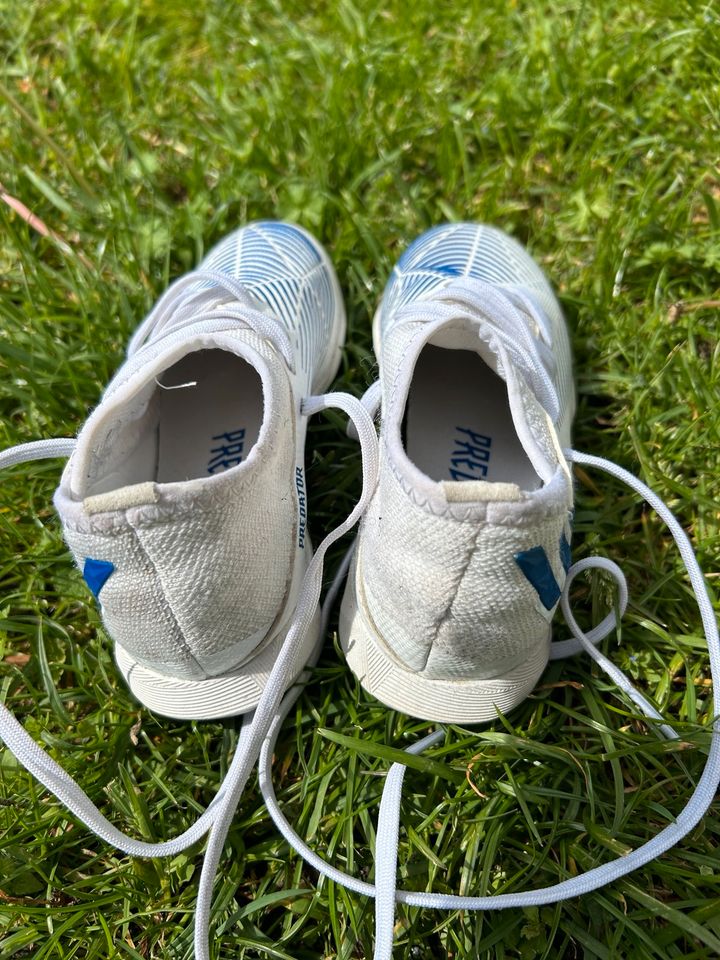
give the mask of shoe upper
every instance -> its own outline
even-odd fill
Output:
[[[259,223],[237,230],[213,249],[197,271],[171,288],[131,341],[129,354],[81,431],[54,498],[68,546],[100,604],[105,628],[131,660],[178,681],[200,681],[238,669],[290,615],[291,594],[306,566],[305,505],[303,470],[304,423],[298,409],[308,390],[325,387],[337,364],[345,319],[336,280],[324,251],[305,232],[284,223]]]
[[[383,295],[376,323],[376,332],[384,348],[379,350],[376,336],[376,349],[381,365],[389,349],[387,334],[403,320],[402,307],[430,300],[441,290],[464,279],[479,281],[511,294],[525,296],[535,303],[540,317],[546,319],[547,339],[551,352],[552,376],[557,391],[560,415],[556,427],[564,447],[569,444],[570,430],[575,410],[575,396],[570,345],[566,322],[554,293],[543,271],[519,243],[501,230],[487,225],[471,223],[443,224],[427,231],[407,248],[394,268]]]
[[[279,221],[264,221],[240,229],[217,244],[201,264],[202,269],[233,277],[280,322],[291,341],[295,365],[307,377],[307,393],[320,393],[333,380],[339,359],[338,343],[344,336],[344,309],[336,277],[325,251],[307,232],[293,225]]]
[[[471,224],[439,226],[420,237],[402,256],[390,279],[374,324],[382,393],[380,481],[360,532],[355,581],[369,619],[392,658],[409,671],[437,680],[501,677],[528,657],[530,651],[549,642],[549,627],[569,564],[573,496],[570,471],[562,450],[568,446],[574,403],[568,335],[559,305],[539,268],[517,242],[494,228]]]

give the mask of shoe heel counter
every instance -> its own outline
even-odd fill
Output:
[[[394,481],[384,483],[376,507],[365,520],[358,557],[357,592],[370,621],[393,657],[406,669],[433,679],[482,679],[502,676],[531,655],[537,659],[539,645],[549,650],[550,623],[566,576],[561,544],[567,544],[567,510],[562,502],[543,512],[541,519],[518,510],[515,520],[509,506],[493,504],[484,517],[462,519],[436,514],[411,500]],[[508,510],[507,516],[499,516],[499,505]]]
[[[140,546],[135,531],[116,517],[107,516],[90,522],[63,521],[63,533],[71,553],[98,605],[104,628],[112,640],[123,648],[135,659],[164,673],[186,679],[199,679],[204,673],[188,646],[169,602],[158,572]]]
[[[194,509],[179,517],[135,508],[116,515],[63,519],[64,536],[75,560],[97,600],[106,632],[134,661],[175,679],[199,680],[229,672],[254,652],[271,630],[283,609],[293,567],[294,539],[290,534],[296,522],[296,510],[290,488],[273,507],[252,500],[241,510],[230,510],[226,501],[200,509]]]

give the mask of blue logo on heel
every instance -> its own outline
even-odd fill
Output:
[[[529,550],[517,553],[514,558],[516,562],[529,582],[535,589],[543,605],[547,610],[551,610],[561,597],[561,589],[554,574],[546,553],[543,547],[538,546]],[[562,532],[559,543],[559,552],[561,564],[566,575],[571,565],[571,548],[566,536]]]
[[[93,594],[97,599],[100,592],[110,576],[114,572],[115,568],[112,562],[101,560],[96,560],[89,557],[85,559],[83,570],[83,576],[88,586]]]

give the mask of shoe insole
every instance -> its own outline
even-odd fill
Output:
[[[158,382],[159,413],[157,441],[156,482],[173,482],[216,475],[243,462],[257,440],[263,420],[263,396],[261,379],[255,369],[242,358],[223,350],[203,350],[189,354],[164,373]]]
[[[437,481],[481,480],[491,482],[512,482],[527,491],[538,489],[541,483],[526,454],[517,435],[510,411],[506,384],[487,365],[479,355],[469,350],[449,349],[429,345],[422,350],[415,368],[407,405],[406,428],[406,452],[410,460],[429,477]]]

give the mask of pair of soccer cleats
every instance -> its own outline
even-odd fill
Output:
[[[628,601],[624,577],[614,564],[596,557],[571,565],[572,461],[600,467],[626,481],[660,511],[680,547],[701,609],[715,681],[720,659],[715,618],[691,547],[671,513],[647,488],[620,468],[569,448],[575,403],[568,333],[559,305],[541,269],[513,239],[488,225],[452,224],[432,229],[410,245],[392,272],[374,321],[373,338],[381,377],[361,401],[342,393],[324,394],[338,371],[345,334],[345,315],[338,281],[327,254],[315,239],[295,225],[266,221],[239,229],[213,249],[198,269],[173,284],[136,332],[124,363],[75,440],[42,441],[0,453],[0,467],[38,457],[69,457],[54,499],[68,546],[98,604],[119,668],[135,696],[153,711],[185,720],[247,715],[228,777],[209,810],[182,836],[159,846],[135,841],[116,830],[58,765],[40,750],[6,710],[0,717],[0,735],[23,763],[97,834],[138,856],[173,855],[211,830],[200,887],[196,947],[199,960],[206,958],[210,891],[225,835],[248,775],[260,756],[261,784],[269,811],[286,837],[321,871],[376,899],[378,958],[391,956],[394,902],[476,909],[550,902],[595,888],[653,858],[686,833],[702,816],[720,779],[720,746],[715,735],[705,773],[683,814],[649,843],[620,860],[543,891],[482,898],[436,897],[395,891],[397,828],[403,767],[396,764],[389,775],[378,822],[376,889],[345,877],[320,860],[292,832],[275,803],[269,773],[273,742],[294,693],[287,693],[317,655],[325,633],[319,605],[323,559],[328,546],[361,519],[340,612],[339,637],[349,666],[365,689],[386,705],[426,720],[472,724],[511,710],[531,692],[550,659],[586,649],[666,737],[675,735],[656,710],[594,646],[615,626],[614,613],[586,635],[578,628],[567,605],[569,582],[583,568],[602,567],[617,580],[620,614]],[[363,492],[351,515],[312,552],[308,531],[305,444],[308,417],[332,405],[346,412],[361,446]],[[574,640],[552,643],[551,620],[561,602]]]

